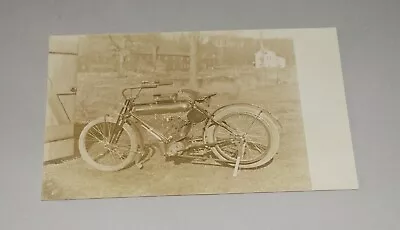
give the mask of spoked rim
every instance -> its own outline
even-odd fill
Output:
[[[245,150],[243,157],[240,161],[240,164],[251,164],[260,161],[268,154],[270,149],[271,135],[268,126],[256,115],[242,112],[240,113],[235,113],[229,114],[221,118],[219,121],[230,127],[230,131],[218,125],[217,124],[213,132],[214,142],[217,142],[221,140],[233,139],[232,144],[222,146],[218,145],[215,146],[216,150],[226,159],[232,161],[236,160],[240,151],[241,145],[244,144]],[[234,122],[233,123],[232,118],[238,118],[241,117],[241,120]],[[217,135],[222,134],[224,135]]]
[[[133,136],[129,125],[125,124],[122,126],[117,126],[115,121],[110,119],[105,119],[101,120],[99,119],[87,125],[81,135],[80,146],[81,154],[85,161],[99,169],[106,171],[114,171],[122,168],[131,162],[133,157],[132,153],[134,150],[134,143],[132,143]],[[119,138],[112,141],[113,137],[115,137],[116,131],[121,133],[120,134]]]

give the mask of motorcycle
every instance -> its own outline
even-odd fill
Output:
[[[122,94],[124,101],[122,108],[115,117],[107,114],[91,121],[83,129],[79,138],[79,148],[82,159],[91,166],[100,171],[112,172],[124,169],[133,163],[142,169],[145,156],[143,137],[140,127],[155,137],[161,145],[162,154],[167,158],[181,158],[188,159],[195,163],[211,161],[215,165],[224,165],[234,168],[234,177],[238,174],[238,169],[253,169],[261,167],[271,161],[278,151],[280,142],[280,135],[282,128],[278,120],[269,112],[259,106],[243,103],[235,103],[221,106],[213,111],[209,110],[210,100],[218,94],[203,94],[197,91],[189,89],[182,89],[175,93],[169,94],[155,94],[153,101],[142,103],[136,101],[143,90],[173,85],[173,82],[144,81],[137,86],[123,89]],[[172,131],[166,132],[161,131],[140,117],[147,115],[156,115],[159,114],[183,114],[183,116],[173,116],[165,122],[173,125]],[[202,135],[195,137],[188,135],[194,127],[200,125]],[[108,163],[100,159],[108,157]],[[178,96],[183,94],[183,99]],[[136,90],[136,94],[131,93]]]

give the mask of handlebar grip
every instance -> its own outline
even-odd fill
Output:
[[[141,87],[142,89],[151,88],[157,88],[159,86],[173,85],[173,82],[172,81],[168,81],[162,82],[158,81],[150,82],[146,81],[142,81]]]

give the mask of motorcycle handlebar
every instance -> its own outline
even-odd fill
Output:
[[[142,82],[142,86],[154,86],[152,87],[151,87],[152,89],[155,85],[155,87],[160,86],[174,85],[173,84],[173,82],[171,81],[156,81],[152,82],[144,81]]]
[[[164,86],[173,85],[173,82],[171,81],[155,81],[151,82],[147,81],[142,81],[141,85],[134,87],[129,88],[125,88],[122,92],[122,96],[123,94],[124,98],[126,98],[125,93],[127,90],[140,89],[144,89],[157,88],[159,86]]]

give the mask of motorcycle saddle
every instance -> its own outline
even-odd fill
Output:
[[[209,93],[207,94],[201,93],[197,91],[190,89],[182,89],[181,92],[185,93],[190,99],[194,101],[199,100],[203,100],[205,98],[210,97],[216,95],[215,93]]]

